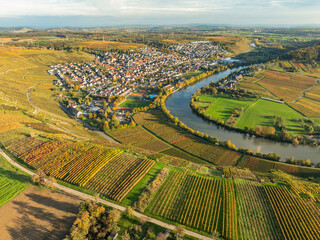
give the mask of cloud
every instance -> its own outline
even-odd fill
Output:
[[[308,0],[207,0],[10,0],[0,0],[0,18],[7,18],[30,17],[52,17],[56,16],[63,17],[74,16],[74,19],[80,19],[76,16],[82,16],[92,20],[95,17],[112,17],[115,19],[121,19],[130,24],[143,23],[148,24],[148,22],[170,23],[225,23],[229,24],[247,23],[252,24],[264,22],[267,23],[279,21],[279,23],[289,23],[293,21],[304,23],[309,22],[319,23],[319,19],[317,11],[320,7],[320,1]]]

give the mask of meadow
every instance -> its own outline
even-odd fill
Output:
[[[285,125],[289,133],[294,135],[298,135],[307,134],[299,122],[299,119],[304,118],[304,116],[287,105],[267,100],[259,99],[256,101],[244,100],[240,100],[226,97],[202,95],[197,98],[201,101],[199,102],[195,101],[195,104],[200,107],[202,107],[202,104],[210,104],[206,109],[205,114],[209,114],[213,119],[219,119],[223,121],[227,121],[232,114],[234,109],[239,109],[243,108],[243,113],[237,121],[235,127],[241,129],[253,127],[255,128],[257,125],[264,126],[273,126],[273,117],[278,116],[284,119]]]
[[[242,116],[237,123],[236,127],[243,129],[245,127],[249,127],[253,126],[254,127],[258,125],[263,126],[273,126],[273,116],[279,116],[283,118],[288,132],[294,135],[300,135],[306,133],[300,124],[298,120],[304,116],[296,111],[285,104],[278,103],[266,100],[260,99],[254,103],[247,108],[244,112]]]
[[[118,106],[121,107],[134,109],[133,108],[145,107],[151,104],[150,103],[149,101],[132,100],[128,99],[126,100]]]
[[[203,95],[198,97],[201,102],[207,102],[211,103],[210,105],[204,113],[208,114],[214,118],[220,119],[224,121],[225,121],[230,117],[232,113],[235,108],[241,109],[242,108],[246,109],[248,106],[252,104],[252,102],[250,101],[234,99],[226,97],[222,97],[204,96]]]

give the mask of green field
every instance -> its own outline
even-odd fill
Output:
[[[27,184],[26,184],[29,180],[29,178],[21,173],[15,168],[10,165],[1,155],[0,158],[0,207],[2,206],[16,196],[21,192],[26,189],[27,189]]]
[[[258,101],[254,103],[244,112],[242,117],[239,120],[236,126],[240,128],[255,126],[259,125],[264,126],[273,126],[273,116],[279,116],[283,118],[286,126],[289,133],[296,135],[297,134],[304,134],[306,133],[300,124],[299,119],[304,117],[302,115],[288,106],[284,104],[274,102],[266,100],[259,99]]]
[[[211,118],[220,119],[225,121],[231,116],[232,112],[235,108],[243,108],[244,112],[237,122],[236,127],[240,129],[254,127],[258,125],[263,126],[273,126],[273,116],[279,116],[283,118],[287,129],[290,134],[297,135],[305,134],[305,132],[298,120],[305,117],[287,105],[266,100],[260,99],[255,102],[251,101],[239,100],[226,97],[219,97],[205,96],[203,95],[199,97],[200,102],[194,102],[200,107],[205,106],[205,104],[212,104],[206,109],[205,113],[213,117]]]
[[[220,120],[226,121],[230,116],[235,108],[245,108],[249,106],[253,102],[249,101],[240,100],[224,97],[220,97],[204,96],[200,96],[199,99],[203,102],[210,102],[212,103],[206,111],[207,112],[204,113],[209,114],[215,118],[222,119]]]
[[[132,108],[145,107],[149,105],[150,105],[151,102],[147,101],[133,100],[127,100],[129,99],[125,100],[121,105],[120,103],[120,107]]]

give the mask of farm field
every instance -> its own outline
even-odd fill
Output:
[[[130,108],[134,108],[145,107],[151,104],[150,103],[149,101],[133,100],[128,99],[126,100],[121,104],[120,105],[119,107]]]
[[[141,179],[150,169],[155,162],[152,160],[139,158],[133,155],[126,153],[119,149],[111,148],[86,142],[74,142],[55,140],[57,141],[46,142],[26,152],[19,157],[33,167],[44,171],[48,175],[85,188],[92,190],[117,201],[121,201],[128,193]]]
[[[136,50],[141,47],[145,47],[147,46],[143,44],[133,43],[120,42],[112,41],[84,41],[86,42],[82,42],[78,43],[78,46],[91,48],[98,49],[108,50],[109,49],[121,49],[123,50],[134,49]]]
[[[269,186],[265,186],[265,190],[267,194],[268,198],[271,203],[273,209],[279,224],[282,232],[287,238],[294,239],[320,239],[320,213],[318,208],[313,203],[308,204],[299,197],[290,192],[287,188],[283,186],[277,187]]]
[[[131,145],[149,150],[156,152],[159,152],[167,149],[172,147],[170,145],[158,139],[151,134],[140,126],[136,126],[138,127],[131,127],[129,128],[110,131],[108,133],[109,135],[121,143]]]
[[[306,92],[305,94],[307,98],[310,98],[315,100],[320,101],[320,86],[317,86],[311,90]]]
[[[258,81],[262,79],[263,77],[264,76],[260,74],[256,74],[256,75],[252,77],[246,76],[237,83],[236,86],[239,88],[245,89],[248,91],[250,91],[258,94],[264,97],[270,98],[274,99],[276,97],[269,92],[258,84]]]
[[[314,99],[305,98],[301,98],[298,102],[290,104],[290,106],[291,106],[299,111],[308,117],[314,117],[319,118],[320,116],[320,101],[312,100]]]
[[[22,193],[10,202],[0,208],[0,239],[12,240],[21,239],[63,239],[68,232],[77,215],[81,199],[63,193],[55,192],[50,190],[40,189],[36,187],[30,187],[29,189]]]
[[[234,180],[236,193],[236,197],[238,213],[238,227],[239,231],[240,239],[244,239],[248,240],[253,239],[273,239],[275,240],[284,239],[272,208],[267,196],[262,185],[257,182],[238,179]]]
[[[175,157],[181,158],[192,162],[199,163],[204,163],[203,161],[198,158],[195,157],[186,153],[179,149],[175,148],[170,148],[172,149],[165,150],[161,152],[161,153]]]
[[[214,145],[204,140],[198,138],[185,132],[169,122],[161,112],[156,110],[156,111],[141,112],[134,115],[133,117],[137,124],[142,125],[147,129],[160,138],[169,143],[182,150],[183,150],[192,155],[199,158],[215,164],[228,165],[234,165],[240,156],[240,154],[235,154],[230,151]]]
[[[222,120],[225,121],[229,118],[235,108],[241,109],[242,108],[246,108],[253,103],[250,101],[240,100],[224,97],[219,97],[203,96],[203,95],[198,97],[201,102],[210,102],[211,104],[204,113],[209,114],[214,118],[217,118]]]
[[[271,169],[280,170],[295,176],[302,177],[307,177],[311,175],[315,177],[320,177],[320,173],[319,169],[315,168],[305,167],[277,162],[272,161],[254,157],[250,156],[243,156],[236,166],[249,169],[250,170],[254,172],[260,172],[265,173],[269,171]]]
[[[244,110],[241,117],[238,120],[235,126],[240,129],[244,129],[246,127],[256,127],[257,125],[264,126],[273,126],[273,117],[276,116],[283,117],[285,125],[289,133],[296,135],[307,134],[299,122],[299,119],[304,117],[303,115],[291,108],[285,104],[278,103],[266,100],[260,99],[254,102],[234,99],[225,97],[212,97],[204,95],[200,95],[199,98],[200,102],[195,102],[196,105],[209,102],[212,104],[206,109],[205,113],[211,116],[216,119],[220,119],[225,122],[231,115],[235,108],[241,109],[242,107]]]
[[[278,98],[283,99],[288,102],[291,102],[301,96],[303,91],[315,85],[317,79],[309,77],[291,73],[280,72],[268,70],[262,73],[265,77],[264,77],[257,83],[265,88],[273,94],[277,96]]]
[[[28,185],[29,179],[23,174],[15,168],[10,165],[1,155],[0,158],[0,208],[15,197],[28,188]],[[0,232],[0,237],[1,235],[1,230]]]
[[[13,101],[17,102],[23,106],[31,108],[31,106],[27,100],[26,92],[27,88],[46,81],[50,83],[51,88],[54,76],[48,75],[47,70],[49,65],[71,61],[82,61],[91,59],[92,57],[85,53],[68,53],[64,51],[38,50],[28,50],[20,48],[10,47],[5,46],[0,49],[1,81],[1,90],[5,97]],[[45,110],[47,108],[51,93],[46,97],[46,105],[42,101],[41,105]],[[59,108],[58,104],[56,103],[57,108]]]
[[[302,115],[288,106],[287,105],[270,101],[261,99],[260,99],[254,103],[246,109],[236,125],[236,127],[243,129],[245,126],[249,127],[253,126],[254,127],[258,125],[265,126],[273,126],[273,116],[279,116],[284,119],[285,125],[289,133],[296,135],[300,135],[306,133],[300,124],[299,119],[304,117]]]
[[[172,172],[157,194],[146,209],[146,212],[160,217],[172,221],[209,233],[216,231],[220,232],[223,236],[229,239],[238,239],[237,220],[236,204],[233,185],[232,181],[222,179],[200,176],[190,172],[177,170]]]

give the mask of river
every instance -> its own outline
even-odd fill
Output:
[[[172,94],[166,101],[166,107],[174,117],[178,117],[180,121],[181,121],[189,127],[217,138],[222,141],[230,140],[237,147],[248,148],[255,152],[268,153],[278,153],[283,161],[292,156],[297,160],[302,159],[304,160],[309,159],[314,163],[320,162],[320,146],[313,146],[295,145],[287,143],[282,143],[262,138],[252,137],[223,128],[205,120],[193,113],[189,103],[194,92],[213,81],[215,82],[224,77],[237,70],[242,68],[237,68],[233,69],[230,69],[213,75],[186,88]]]

